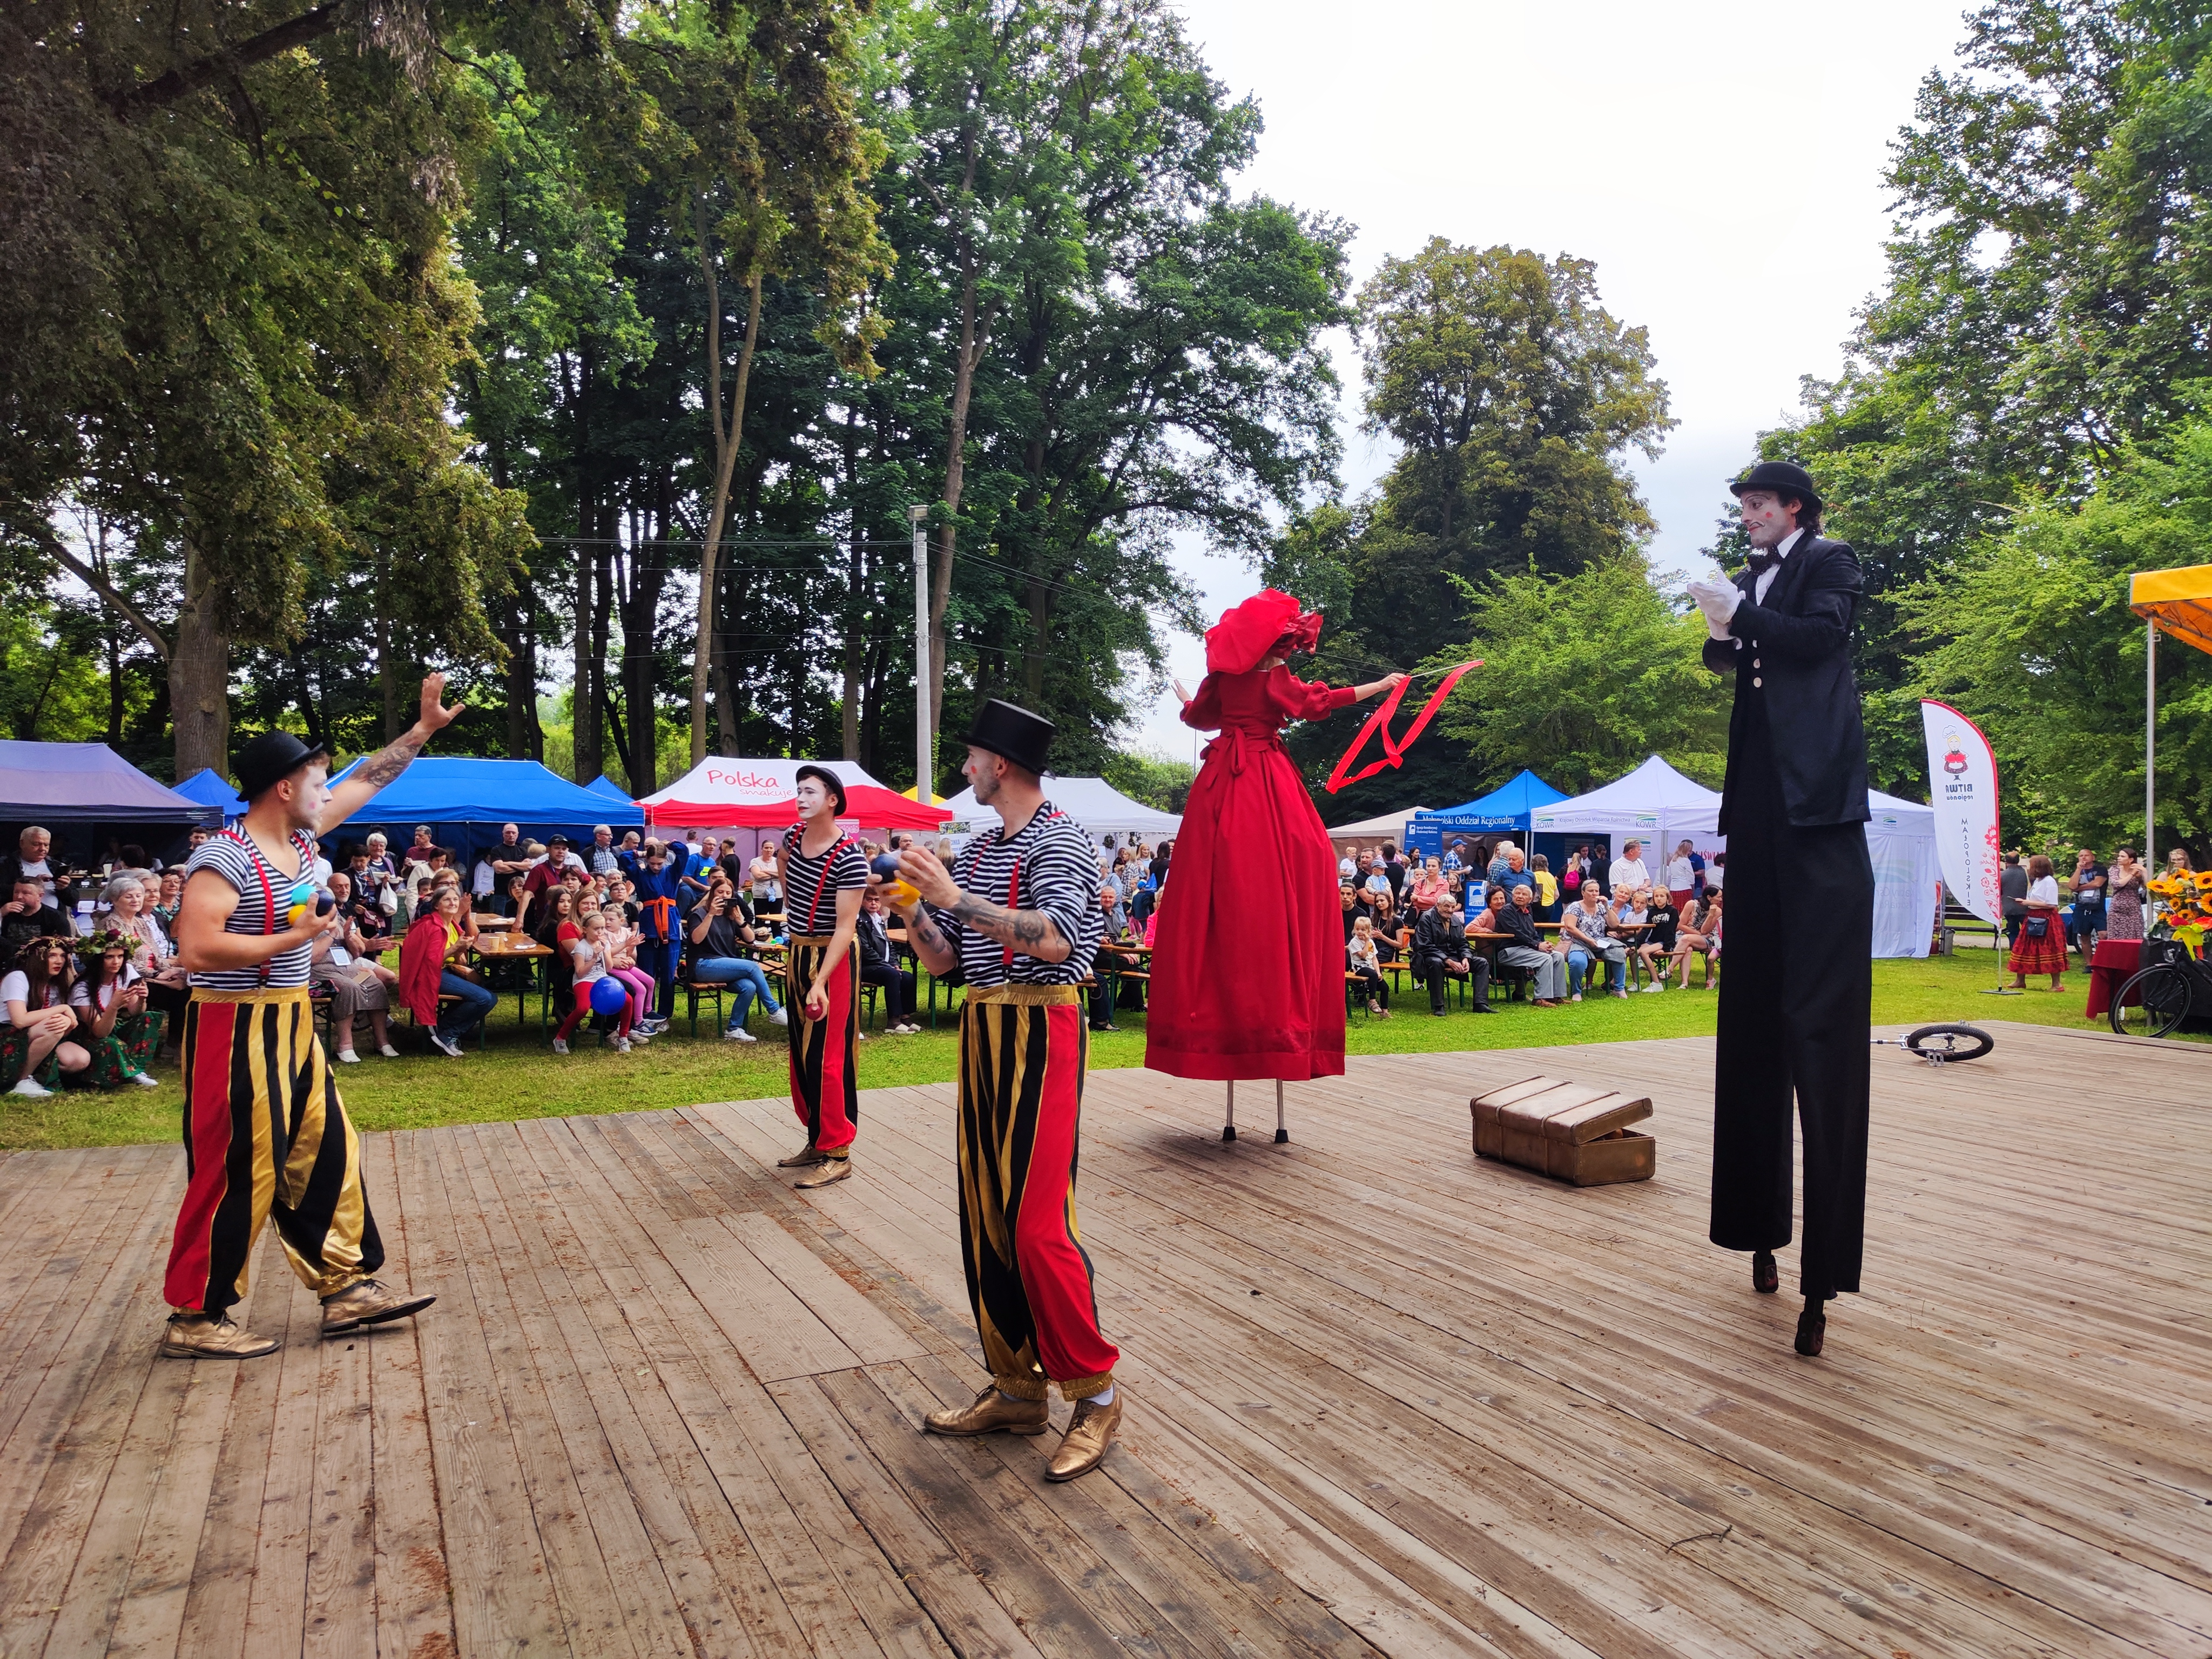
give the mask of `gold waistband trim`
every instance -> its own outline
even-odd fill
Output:
[[[787,941],[790,945],[818,947],[826,947],[833,942],[834,935],[807,935],[794,933],[788,935]]]
[[[236,991],[191,987],[191,994],[193,1000],[210,1003],[273,1005],[309,1001],[310,988],[257,988],[252,990]]]
[[[1009,984],[969,989],[966,1001],[970,1005],[998,1003],[1028,1006],[1080,1005],[1080,988],[1071,984],[1036,985],[1032,984]]]

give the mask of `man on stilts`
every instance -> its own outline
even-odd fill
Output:
[[[900,854],[899,874],[920,896],[902,908],[916,954],[934,975],[962,970],[968,990],[961,1017],[958,1121],[963,1255],[972,1309],[993,1379],[971,1405],[930,1413],[926,1427],[940,1435],[1041,1434],[1048,1425],[1050,1384],[1075,1406],[1073,1419],[1047,1470],[1047,1480],[1069,1480],[1097,1466],[1109,1447],[1122,1410],[1112,1378],[1119,1352],[1100,1334],[1090,1261],[1082,1246],[1073,1200],[1087,1032],[1080,991],[1102,933],[1096,854],[1084,831],[1045,800],[1040,781],[1054,726],[1032,713],[994,699],[986,702],[966,737],[969,754],[963,769],[978,800],[1000,813],[1000,830],[974,840],[949,872],[929,852],[909,847]]]
[[[1822,504],[1808,472],[1790,463],[1764,462],[1732,484],[1752,550],[1750,566],[1732,582],[1692,582],[1690,591],[1707,618],[1706,666],[1736,677],[1720,830],[1729,839],[1725,954],[1718,1016],[1711,1239],[1725,1249],[1753,1251],[1753,1289],[1771,1295],[1779,1287],[1774,1250],[1791,1237],[1792,1095],[1802,1129],[1804,1216],[1796,1352],[1816,1358],[1825,1344],[1825,1300],[1860,1288],[1869,1120],[1873,879],[1867,845],[1867,748],[1850,655],[1851,629],[1863,581],[1852,549],[1818,535]]]
[[[837,824],[848,805],[843,783],[828,769],[808,763],[795,772],[795,796],[803,820],[783,837],[786,913],[789,927],[786,1000],[790,1012],[790,1082],[794,1111],[809,1137],[801,1152],[781,1161],[780,1167],[810,1169],[794,1185],[804,1189],[825,1186],[848,1177],[858,1116],[856,1048],[859,1033],[859,958],[854,931],[869,872],[858,846]]]
[[[250,1261],[263,1224],[272,1219],[295,1272],[320,1298],[324,1337],[409,1316],[435,1301],[376,1279],[385,1255],[362,1182],[360,1146],[313,1025],[308,993],[314,940],[342,921],[334,906],[321,909],[315,888],[316,835],[325,822],[343,823],[404,772],[430,738],[462,711],[441,707],[442,674],[423,681],[418,721],[398,740],[363,761],[335,788],[327,783],[327,753],[282,730],[261,734],[238,753],[234,769],[249,810],[238,827],[205,841],[190,860],[174,937],[192,989],[181,1036],[188,1182],[175,1227],[164,1290],[173,1310],[160,1351],[163,1357],[247,1358],[273,1352],[281,1344],[239,1328],[228,1313],[247,1293]]]

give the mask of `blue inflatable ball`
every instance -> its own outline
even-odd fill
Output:
[[[629,992],[622,982],[611,977],[605,977],[592,982],[590,1000],[591,1006],[594,1013],[611,1017],[620,1016],[629,1000]]]

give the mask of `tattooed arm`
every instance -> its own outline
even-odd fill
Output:
[[[361,810],[375,794],[401,776],[433,735],[461,714],[464,705],[441,706],[446,677],[433,673],[422,682],[418,720],[411,728],[395,741],[362,761],[344,780],[334,786],[323,820],[331,825],[340,824]]]
[[[963,890],[942,865],[926,849],[908,848],[900,854],[900,872],[921,897],[962,924],[1020,953],[1052,963],[1066,960],[1073,948],[1051,918],[1042,911],[1010,908]],[[957,966],[957,953],[920,903],[902,909],[915,953],[933,975],[949,972]]]

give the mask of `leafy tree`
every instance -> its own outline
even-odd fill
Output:
[[[2200,563],[2212,530],[2212,421],[2192,416],[2167,437],[2127,447],[2086,502],[2032,507],[1980,538],[1946,572],[1898,596],[1905,629],[1920,645],[1910,695],[1942,697],[1974,718],[1990,737],[2000,769],[2008,844],[2090,843],[2106,851],[2142,835],[2144,628],[2127,609],[2130,573]],[[2159,844],[2186,844],[2201,869],[2212,856],[2212,659],[2169,640],[2159,652]]]

